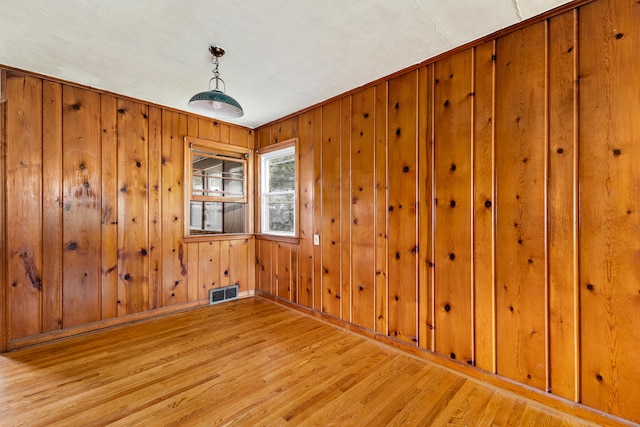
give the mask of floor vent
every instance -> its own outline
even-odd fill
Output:
[[[220,303],[226,301],[233,300],[238,298],[238,285],[234,285],[225,287],[222,288],[210,289],[209,294],[209,304],[215,304]]]

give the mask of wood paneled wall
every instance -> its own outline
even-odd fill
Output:
[[[6,79],[6,126],[4,151],[6,170],[2,170],[6,205],[7,236],[2,243],[7,259],[3,306],[6,310],[6,322],[2,322],[8,349],[160,313],[208,303],[208,289],[237,283],[245,296],[254,290],[254,243],[251,235],[224,240],[186,241],[183,237],[183,138],[187,135],[250,148],[254,145],[254,131],[164,109],[143,103],[14,71],[2,72]]]
[[[257,142],[261,147],[298,136],[300,145],[300,244],[259,240],[256,251],[258,289],[329,315],[432,351],[535,388],[636,422],[640,421],[640,367],[632,358],[640,336],[640,127],[640,6],[633,0],[599,0],[482,43],[257,130]],[[313,233],[319,233],[321,246],[313,246]]]

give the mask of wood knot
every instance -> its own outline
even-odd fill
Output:
[[[365,113],[363,114],[364,118],[368,118],[369,117],[369,113]]]
[[[450,358],[454,360],[456,359],[456,354],[452,352],[450,355]]]
[[[617,40],[618,38],[618,40],[623,38],[624,36],[624,34],[623,33],[619,33],[615,36]]]
[[[456,204],[455,200],[451,200],[450,205],[453,209],[456,205]]]
[[[444,305],[444,309],[446,312],[450,312],[451,308],[452,307],[448,304],[446,304]]]
[[[562,148],[558,148],[557,151],[558,154],[563,154],[564,150]]]
[[[594,290],[594,285],[590,283],[586,285],[587,290],[592,291]]]
[[[597,374],[596,376],[596,380],[599,382],[602,382],[603,380],[603,376],[601,374]]]
[[[126,273],[123,277],[124,280],[129,281],[131,278],[130,274],[128,273]]]
[[[140,168],[142,165],[140,161],[137,161],[136,163],[136,167]]]
[[[484,204],[484,205],[486,208],[490,208],[492,206],[492,202],[490,200],[486,200]]]
[[[455,261],[455,257],[456,257],[454,253],[450,253],[449,255],[449,259],[453,261],[454,259]]]
[[[125,113],[125,109],[121,108],[117,110],[118,113],[123,114]]]
[[[77,111],[81,109],[81,105],[78,103],[76,103],[72,105],[72,109]]]
[[[141,252],[142,255],[145,256],[147,255],[147,251],[146,249],[142,249]]]
[[[401,129],[399,128],[397,128],[395,132],[396,136],[400,136],[401,134]]]
[[[621,154],[621,150],[619,149],[614,149],[613,152],[614,156],[620,156]]]
[[[457,167],[455,164],[452,164],[450,168],[451,171],[454,172],[456,171]]]
[[[406,173],[408,173],[410,169],[409,166],[405,165],[403,168],[403,172]]]

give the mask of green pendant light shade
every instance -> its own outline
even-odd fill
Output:
[[[188,104],[193,110],[202,114],[208,115],[212,114],[216,117],[225,118],[233,118],[242,117],[244,113],[242,108],[236,100],[219,89],[214,89],[212,90],[198,93],[191,98]]]
[[[212,55],[212,62],[215,67],[213,71],[214,77],[209,81],[210,90],[198,93],[191,98],[188,104],[191,109],[196,112],[205,115],[221,118],[233,118],[242,117],[244,113],[242,108],[238,102],[219,88],[219,82],[225,83],[219,76],[218,68],[219,64],[218,58],[224,55],[225,52],[223,48],[212,45],[209,49]],[[211,90],[211,82],[215,80],[215,88]]]

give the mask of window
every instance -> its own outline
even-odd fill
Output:
[[[265,234],[287,236],[297,236],[297,139],[258,149],[259,158],[260,220],[260,233]]]
[[[231,233],[246,233],[248,228],[249,209],[248,204],[248,171],[251,153],[249,149],[232,146],[225,144],[191,138],[185,138],[185,200],[185,236]]]

